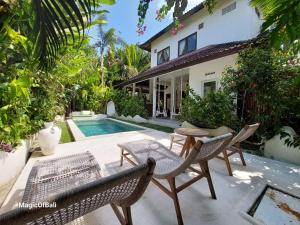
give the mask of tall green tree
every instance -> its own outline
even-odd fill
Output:
[[[150,68],[150,53],[141,49],[138,45],[132,44],[128,44],[124,43],[121,47],[108,49],[110,50],[106,52],[105,59],[105,63],[104,65],[106,69],[107,73],[108,80],[111,84],[116,81],[125,80],[137,75],[137,74],[142,72]]]
[[[109,48],[113,48],[116,45],[122,43],[121,39],[116,35],[116,32],[114,28],[111,28],[105,32],[102,25],[99,25],[99,35],[98,33],[99,38],[95,45],[95,47],[99,49],[100,57],[100,63],[101,83],[103,87],[105,83],[104,77],[105,73],[104,62],[104,57],[105,53]]]
[[[130,78],[137,75],[137,74],[146,70],[151,67],[150,66],[150,54],[147,52],[143,50],[136,45],[132,44],[133,45],[126,45],[123,50],[122,54],[125,59],[125,68],[127,77]]]

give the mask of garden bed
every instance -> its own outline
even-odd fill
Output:
[[[67,122],[61,122],[59,125],[60,129],[61,127],[62,132],[61,141],[60,139],[60,144],[68,143],[73,142],[74,142],[74,139],[72,134],[67,124]]]

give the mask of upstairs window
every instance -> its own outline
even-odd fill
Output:
[[[157,53],[157,65],[167,62],[170,60],[170,47],[168,47],[162,50]]]
[[[222,9],[222,15],[224,15],[236,9],[236,2],[233,2],[233,3]]]
[[[178,55],[181,56],[188,53],[193,51],[196,50],[197,46],[197,33],[195,33],[179,41],[178,46]]]

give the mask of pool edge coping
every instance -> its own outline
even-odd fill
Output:
[[[73,120],[74,119],[69,119],[68,118],[67,123],[73,136],[75,141],[85,140],[86,137],[81,131],[78,127]]]
[[[149,132],[153,130],[153,129],[138,125],[137,125],[116,119],[112,118],[106,118],[104,119],[108,119],[131,126],[141,128],[144,130],[134,131],[120,132],[116,133],[106,134],[91,136],[88,137],[84,135],[82,131],[80,130],[76,124],[73,119],[68,119],[67,122],[69,126],[71,132],[74,138],[75,142],[85,140],[89,140],[98,138],[102,137],[106,137],[114,135],[126,134],[140,132]],[[98,118],[97,120],[99,120]]]

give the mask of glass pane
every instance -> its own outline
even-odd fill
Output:
[[[158,53],[157,55],[158,59],[158,65],[163,63],[169,61],[170,57],[170,48],[167,48],[163,50],[159,52]]]
[[[170,61],[169,60],[169,50],[171,49],[168,48],[164,50],[163,53],[164,62]]]
[[[209,93],[217,91],[216,90],[216,81],[212,81],[210,82],[205,82],[204,85],[204,96],[208,95]]]
[[[188,52],[190,52],[196,49],[196,47],[197,39],[196,41],[197,37],[196,34],[193,35],[188,38]]]
[[[187,51],[187,43],[185,38],[184,40],[180,41],[179,44],[179,56],[180,56],[186,53]]]
[[[167,52],[168,61],[170,58],[170,48],[168,48],[167,50],[166,48],[166,54]]]
[[[162,52],[159,52],[158,55],[158,64],[161,64],[162,62]]]

